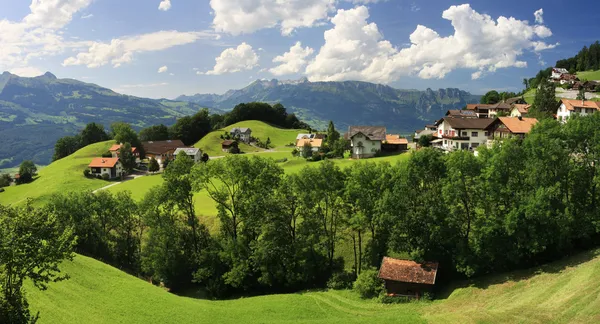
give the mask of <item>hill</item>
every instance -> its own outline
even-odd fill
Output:
[[[208,94],[199,94],[191,96],[179,96],[177,100],[193,102],[205,106],[227,110],[242,102],[258,101],[272,103],[280,102],[291,112],[296,114],[301,120],[319,129],[325,129],[329,120],[333,120],[341,131],[354,124],[384,125],[392,132],[412,133],[424,123],[433,121],[449,109],[461,109],[468,103],[479,102],[481,97],[453,88],[434,90],[428,89],[424,91],[396,89],[385,85],[354,81],[336,82],[310,82],[306,79],[291,81],[274,80],[258,80],[241,90],[231,90],[222,95]]]
[[[176,296],[135,277],[131,276],[98,261],[79,255],[71,262],[66,262],[60,267],[72,277],[67,281],[49,285],[48,291],[40,291],[27,284],[27,293],[32,309],[41,313],[40,323],[164,323],[168,322],[185,323],[364,323],[390,322],[399,323],[568,323],[591,323],[600,321],[600,259],[598,251],[591,251],[540,268],[481,279],[452,288],[441,294],[440,299],[433,302],[423,302],[395,305],[382,305],[370,300],[361,300],[351,291],[331,291],[273,295],[218,301],[212,301]]]
[[[202,108],[196,103],[172,101],[164,99],[158,100],[141,98],[119,94],[109,89],[93,84],[70,79],[59,79],[49,72],[41,76],[30,78],[22,77],[5,72],[0,77],[0,168],[8,168],[19,164],[28,158],[38,164],[50,164],[54,146],[58,138],[68,135],[74,135],[89,122],[99,122],[108,127],[112,122],[121,121],[130,123],[136,128],[162,123],[168,125],[173,124],[178,116],[190,115]]]
[[[7,187],[5,192],[0,193],[0,203],[5,204],[17,204],[24,201],[28,198],[34,199],[35,203],[41,204],[54,193],[69,191],[95,190],[111,183],[102,180],[85,178],[83,172],[87,167],[93,157],[97,157],[108,150],[114,143],[113,140],[89,145],[62,159],[58,160],[39,170],[37,178],[31,183],[15,186]]]
[[[580,80],[591,80],[595,81],[600,80],[600,70],[595,70],[597,71],[591,71],[577,72],[577,75]]]

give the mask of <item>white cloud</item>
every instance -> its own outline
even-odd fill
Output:
[[[207,75],[220,75],[226,73],[232,73],[252,69],[258,65],[258,56],[255,52],[252,47],[244,42],[236,48],[229,48],[225,50],[215,59],[216,63],[213,69],[204,73]],[[197,72],[197,74],[203,74],[202,72]]]
[[[410,8],[411,12],[417,12],[421,10],[421,9],[417,4],[413,2],[414,3],[412,3]]]
[[[292,1],[272,0],[210,0],[210,4],[214,15],[213,24],[216,31],[223,32],[235,35],[254,32],[258,30],[266,28],[279,27],[283,35],[290,35],[295,29],[303,27],[312,27],[319,24],[326,19],[328,15],[334,8],[336,0],[296,0]]]
[[[32,77],[39,76],[45,74],[40,69],[33,67],[26,66],[22,67],[19,67],[10,69],[9,72],[22,77]]]
[[[87,14],[89,15],[85,15],[80,18],[83,19],[89,19],[95,16],[92,14]]]
[[[58,29],[63,27],[71,21],[74,14],[80,10],[87,7],[93,0],[32,0],[30,7],[31,13],[22,20],[29,26],[38,26],[50,29]]]
[[[543,24],[544,20],[543,19],[543,10],[542,8],[534,12],[535,22],[539,24]]]
[[[212,38],[212,34],[201,32],[158,31],[159,32],[114,39],[109,43],[93,42],[86,51],[79,53],[75,56],[67,58],[63,63],[64,66],[79,65],[84,65],[90,68],[94,68],[108,64],[118,67],[126,63],[130,63],[133,59],[134,54],[139,53],[164,50],[176,46],[192,43],[202,38]]]
[[[162,11],[168,11],[171,7],[171,1],[169,0],[162,0],[159,5],[158,9]]]
[[[345,0],[354,4],[367,4],[376,3],[386,1],[388,0]]]
[[[168,67],[167,66],[163,66],[158,69],[158,73],[163,73],[168,71]]]
[[[269,71],[273,74],[277,76],[298,73],[305,67],[307,63],[306,58],[313,54],[314,50],[309,47],[303,48],[301,43],[299,40],[295,45],[290,48],[290,51],[283,54],[274,58],[273,62],[277,63],[281,63],[280,65],[270,69]]]
[[[552,35],[551,30],[542,25],[531,25],[527,21],[503,17],[494,19],[488,15],[477,13],[469,5],[452,6],[443,12],[442,17],[450,21],[454,29],[454,34],[443,38],[435,31],[420,24],[410,36],[410,47],[399,49],[383,38],[375,23],[368,23],[369,13],[367,8],[363,6],[348,10],[339,10],[332,20],[334,27],[324,33],[325,43],[315,58],[306,68],[306,73],[311,81],[361,80],[375,82],[388,83],[396,80],[405,75],[416,75],[422,78],[443,78],[448,73],[459,68],[465,68],[477,70],[471,77],[475,79],[501,68],[527,66],[526,62],[518,59],[525,51],[537,52],[557,46],[559,44],[548,44],[540,40]]]

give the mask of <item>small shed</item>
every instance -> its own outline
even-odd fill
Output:
[[[408,140],[405,138],[400,137],[400,135],[386,134],[386,139],[382,143],[381,147],[382,151],[390,152],[394,152],[405,151],[408,149]]]
[[[227,152],[235,145],[236,141],[232,140],[226,140],[222,142],[222,151]]]
[[[391,296],[404,296],[418,299],[425,293],[431,291],[435,283],[438,267],[438,262],[425,262],[421,264],[414,261],[397,259],[388,257],[384,257],[380,268],[378,277],[384,281],[387,294]]]

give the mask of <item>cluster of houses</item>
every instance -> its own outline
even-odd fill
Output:
[[[600,82],[592,81],[580,81],[578,77],[574,74],[570,74],[566,69],[562,68],[553,68],[549,81],[555,83],[562,85],[568,84],[572,86],[572,89],[577,90],[582,88],[586,91],[590,92],[594,92],[600,86]]]
[[[166,160],[173,160],[182,151],[196,162],[200,161],[202,157],[202,153],[201,149],[186,147],[181,140],[167,140],[165,141],[153,141],[143,142],[142,145],[147,159],[154,158],[162,168]],[[113,157],[98,157],[93,159],[88,166],[91,176],[107,177],[111,179],[121,178],[125,176],[125,171],[119,158],[119,154],[122,144],[115,144],[108,150]],[[142,163],[140,152],[136,147],[132,147],[132,152],[138,165]]]

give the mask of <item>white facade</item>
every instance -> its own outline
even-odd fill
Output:
[[[180,152],[185,152],[186,155],[190,157],[193,161],[197,163],[201,160],[202,154],[201,150],[197,148],[177,148],[174,153],[175,158]]]
[[[513,107],[511,111],[510,112],[510,117],[521,117],[522,115],[520,111],[519,111],[517,107]]]
[[[471,149],[473,150],[482,145],[486,144],[489,136],[489,132],[483,129],[462,129],[458,130],[453,128],[444,120],[438,127],[437,136],[442,139],[441,146],[443,149],[449,151],[461,149]]]
[[[362,158],[371,157],[375,155],[379,151],[381,151],[381,141],[376,140],[374,141],[369,139],[361,133],[356,133],[351,139],[352,156],[355,158]]]
[[[554,79],[560,79],[560,77],[564,74],[568,74],[568,72],[566,69],[562,68],[553,68],[551,78]]]
[[[574,107],[574,109],[573,110],[569,110],[566,106],[564,102],[562,102],[557,112],[557,117],[558,121],[562,123],[566,123],[570,117],[576,114],[578,115],[585,116],[590,115],[596,112],[598,110],[592,107]]]
[[[122,165],[120,161],[119,160],[113,168],[102,167],[104,168],[97,168],[91,167],[90,169],[91,173],[90,174],[95,176],[98,175],[102,176],[106,173],[110,179],[112,179],[120,177],[124,172]],[[114,168],[114,173],[113,171]]]

